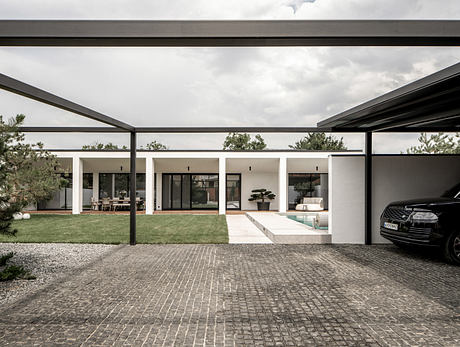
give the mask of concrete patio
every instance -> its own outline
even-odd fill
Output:
[[[100,258],[56,281],[0,309],[0,339],[3,345],[31,344],[102,345],[204,345],[208,346],[347,345],[395,346],[402,345],[458,346],[460,342],[460,291],[460,275],[458,268],[444,263],[435,257],[404,252],[393,246],[274,245],[139,245],[134,247],[123,245],[115,247]]]

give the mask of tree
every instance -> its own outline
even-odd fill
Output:
[[[82,150],[97,150],[101,151],[108,150],[127,150],[128,148],[127,146],[123,145],[124,146],[119,146],[110,142],[106,144],[95,142],[94,144],[82,146]],[[155,140],[145,145],[145,149],[153,151],[162,150],[166,150],[167,148],[166,146]],[[140,149],[144,149],[144,147],[140,145]]]
[[[261,135],[257,134],[254,140],[251,140],[251,136],[246,133],[229,133],[226,138],[223,144],[223,150],[262,150],[266,148],[265,142]]]
[[[343,138],[337,139],[331,135],[327,135],[323,132],[318,132],[316,133],[307,133],[307,135],[298,141],[293,145],[289,145],[290,149],[307,150],[326,150],[331,151],[348,150],[344,143]]]
[[[460,154],[460,133],[457,132],[455,135],[450,135],[440,132],[441,133],[429,135],[428,137],[427,133],[422,133],[418,139],[420,143],[418,146],[412,146],[405,151],[409,154]]]
[[[166,150],[169,148],[163,144],[155,140],[149,143],[145,146],[145,149],[152,151]],[[142,149],[143,149],[143,146],[139,147]]]
[[[128,149],[127,146],[124,145],[120,147],[117,145],[110,142],[106,144],[100,143],[96,141],[94,144],[88,145],[84,145],[82,146],[82,150],[117,150],[121,149],[124,150]]]
[[[31,144],[24,143],[24,135],[20,133],[18,127],[24,122],[25,115],[18,115],[14,118],[5,123],[2,118],[0,115],[0,233],[14,235],[16,231],[11,229],[11,224],[14,214],[20,212],[27,206],[40,200],[50,199],[55,191],[59,189],[64,182],[56,171],[59,167],[59,163],[56,157],[49,152],[43,149],[43,143]]]

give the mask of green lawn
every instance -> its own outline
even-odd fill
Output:
[[[32,215],[30,220],[15,221],[12,226],[18,230],[16,237],[0,236],[0,242],[55,242],[78,243],[108,243],[112,244],[129,243],[129,215]],[[137,215],[137,243],[228,243],[228,234],[225,216],[211,215]]]

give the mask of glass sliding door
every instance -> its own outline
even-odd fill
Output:
[[[142,173],[138,173],[137,175],[136,173],[136,197],[140,197],[142,199],[140,200],[145,200],[146,185],[145,181],[146,177],[146,174]]]
[[[241,210],[241,174],[227,174],[226,179],[226,208],[230,209]]]
[[[172,175],[172,209],[181,209],[182,207],[182,200],[181,196],[182,192],[182,176],[180,175]]]
[[[113,197],[121,197],[126,196],[124,197],[129,197],[129,174],[125,173],[122,173],[118,174],[114,174],[114,193]]]
[[[84,173],[83,176],[83,196],[82,194],[83,199],[82,203],[83,205],[83,209],[90,209],[91,207],[91,199],[93,196],[93,174],[91,173]]]
[[[61,177],[67,181],[66,185],[61,188],[60,190],[55,192],[50,200],[44,201],[39,201],[37,205],[37,210],[58,209],[68,210],[72,209],[72,197],[73,193],[72,188],[72,173],[68,174],[61,174]],[[93,195],[93,173],[83,173],[83,180],[82,184],[83,188],[82,195],[83,200],[82,203],[84,209],[89,209],[91,206],[91,198]]]
[[[163,209],[167,210],[172,208],[172,203],[171,205],[172,200],[172,196],[171,191],[172,193],[171,185],[172,179],[172,175],[170,175],[164,174],[162,178],[162,203]]]
[[[72,208],[72,173],[68,174],[61,174],[61,177],[67,181],[67,184],[58,191],[54,193],[51,199],[47,200],[39,201],[37,204],[37,210],[57,210],[59,209],[68,210]]]
[[[113,198],[130,197],[130,173],[99,173],[99,198]],[[136,176],[136,197],[140,197],[143,201],[145,198],[145,173],[137,173]]]
[[[99,175],[99,197],[100,199],[105,198],[112,198],[113,196],[113,174],[101,173]]]
[[[191,209],[191,175],[182,175],[182,209]]]
[[[163,174],[162,189],[163,187],[162,200],[163,209],[218,209],[218,174]]]
[[[218,174],[201,174],[199,175],[192,175],[192,191],[191,198],[192,208],[199,209],[218,209]]]

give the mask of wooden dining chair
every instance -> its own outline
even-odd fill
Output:
[[[101,208],[103,211],[106,210],[110,210],[111,208],[111,203],[109,198],[102,198]]]

